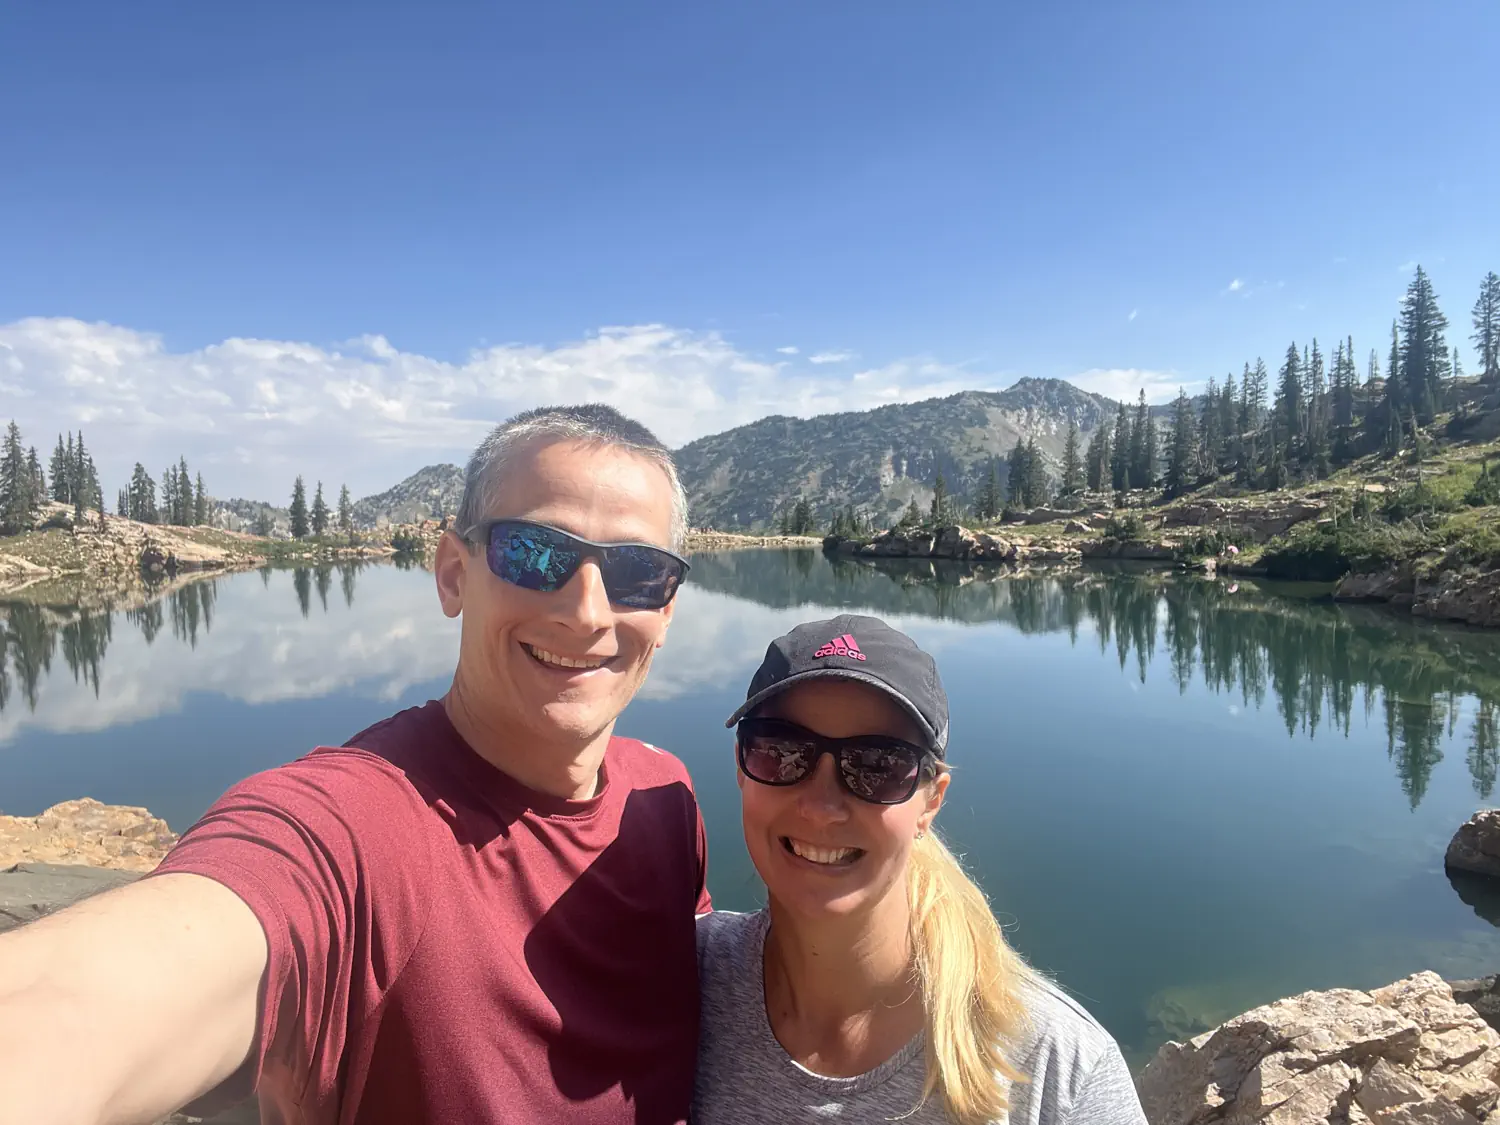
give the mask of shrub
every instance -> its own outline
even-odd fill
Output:
[[[1301,526],[1281,544],[1266,550],[1261,559],[1270,577],[1312,581],[1336,581],[1349,572],[1365,573],[1408,562],[1425,552],[1440,546],[1440,537],[1411,527],[1397,527],[1385,524],[1362,525],[1346,523],[1336,528],[1330,525]]]
[[[1487,462],[1482,466],[1479,474],[1464,495],[1464,503],[1471,507],[1480,507],[1500,505],[1500,472],[1490,473]]]
[[[391,540],[391,546],[398,555],[421,554],[425,549],[425,544],[421,535],[417,532],[402,528],[393,533]]]
[[[1133,512],[1113,513],[1102,526],[1103,538],[1121,541],[1133,541],[1143,538],[1146,530],[1145,524],[1141,516]]]
[[[1391,495],[1384,506],[1384,517],[1393,522],[1402,522],[1423,514],[1456,512],[1462,505],[1451,489],[1437,487],[1425,481],[1418,482]]]
[[[53,511],[39,526],[39,530],[58,529],[68,530],[73,528],[74,524],[73,518],[69,513],[62,511]]]

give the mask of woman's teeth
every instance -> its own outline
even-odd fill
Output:
[[[601,667],[605,662],[605,658],[586,658],[578,659],[566,657],[543,650],[531,645],[526,645],[528,652],[540,662],[556,667],[572,669],[591,669]]]
[[[851,847],[829,848],[821,847],[784,837],[785,846],[796,855],[814,863],[828,865],[846,864],[861,855],[861,849]]]

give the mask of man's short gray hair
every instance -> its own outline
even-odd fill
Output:
[[[574,441],[629,451],[653,463],[665,473],[672,490],[670,548],[682,551],[687,527],[687,500],[670,451],[644,426],[626,417],[610,406],[598,404],[541,407],[522,412],[496,427],[475,450],[467,464],[463,496],[457,513],[456,528],[462,534],[489,515],[501,480],[518,451],[536,439]]]

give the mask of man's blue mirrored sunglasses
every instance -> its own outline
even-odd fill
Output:
[[[690,566],[686,560],[662,548],[642,543],[595,543],[550,526],[517,519],[499,519],[480,522],[461,534],[461,538],[475,545],[484,544],[488,566],[498,578],[522,588],[544,592],[558,591],[572,578],[586,557],[596,559],[610,603],[633,609],[661,609],[670,603]]]

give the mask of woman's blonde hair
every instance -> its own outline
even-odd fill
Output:
[[[1001,1117],[1009,1109],[1008,1083],[1026,1080],[1005,1055],[1028,1019],[1020,989],[1033,972],[1007,944],[986,898],[945,845],[930,831],[916,839],[909,863],[907,882],[910,917],[910,938],[925,1011],[926,1031],[926,1072],[923,1101],[941,1091],[948,1117],[959,1125],[981,1125]]]

